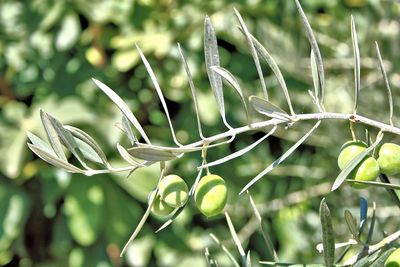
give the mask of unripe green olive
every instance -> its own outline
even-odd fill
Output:
[[[162,218],[166,217],[171,214],[174,209],[174,208],[168,205],[160,199],[160,195],[158,193],[154,200],[151,208],[151,212],[156,216]],[[154,189],[149,195],[149,199],[148,197],[149,202],[154,197],[155,191]]]
[[[179,207],[183,206],[186,202],[188,198],[188,188],[186,182],[180,177],[176,175],[168,175],[163,178],[160,182],[159,188],[161,200],[167,204],[172,207]]]
[[[227,188],[224,180],[219,175],[209,174],[203,177],[202,177],[197,186],[195,192],[195,202],[197,207],[201,213],[208,217],[212,217],[217,215],[221,213],[226,205],[227,199]]]
[[[399,248],[392,252],[385,262],[385,267],[400,267],[400,248]]]
[[[346,142],[341,148],[341,149],[340,153],[338,157],[338,165],[341,171],[342,170],[343,170],[350,161],[355,157],[361,153],[367,148],[367,144],[365,142],[358,140],[353,140]]]
[[[382,173],[389,175],[394,175],[400,173],[400,146],[396,144],[392,143],[384,143],[379,150],[378,154],[378,158],[377,160],[380,167]]]
[[[373,181],[378,177],[380,170],[378,162],[372,157],[367,157],[352,171],[348,178],[360,181]],[[369,185],[365,184],[357,183],[352,183],[352,186],[360,189],[365,188]]]

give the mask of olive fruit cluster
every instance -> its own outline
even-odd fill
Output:
[[[400,248],[399,248],[392,252],[385,262],[385,267],[400,267]]]
[[[157,217],[162,218],[168,217],[173,212],[175,208],[182,207],[188,199],[188,189],[187,185],[183,179],[176,175],[167,175],[160,181],[158,194],[154,195],[156,191],[152,191],[149,196],[149,201],[154,198],[153,204],[150,211]],[[201,178],[196,188],[194,196],[196,205],[200,212],[207,217],[214,217],[222,212],[227,202],[227,188],[224,180],[220,176],[213,174],[208,174]]]
[[[180,177],[176,175],[168,175],[163,178],[160,182],[159,187],[159,191],[154,200],[151,210],[154,215],[161,218],[166,217],[171,214],[174,209],[183,206],[186,202],[188,198],[188,189],[187,185],[184,180]],[[155,191],[152,191],[150,194],[149,201],[154,197]]]
[[[366,156],[353,171],[349,174],[348,178],[360,181],[374,181],[378,177],[379,173],[390,175],[392,175],[400,173],[400,146],[392,143],[385,143],[380,148],[378,152],[378,158],[376,159],[370,156]],[[352,159],[367,149],[367,145],[365,142],[358,140],[352,140],[347,142],[342,147],[338,159],[338,166],[342,171]],[[356,183],[351,184],[356,188],[366,188],[367,184]]]

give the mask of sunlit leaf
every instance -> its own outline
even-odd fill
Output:
[[[267,88],[265,83],[264,76],[262,71],[261,66],[255,46],[252,39],[251,35],[248,30],[239,12],[234,8],[235,15],[236,15],[238,19],[246,39],[252,56],[255,64],[260,81],[264,96],[267,100],[269,99],[268,94]]]
[[[138,140],[133,132],[131,127],[129,123],[129,121],[125,115],[123,115],[122,118],[122,127],[125,133],[128,137],[132,145],[134,145]]]
[[[176,138],[175,133],[170,116],[168,108],[166,103],[161,89],[159,85],[156,77],[149,63],[139,47],[136,44],[136,47],[142,60],[149,75],[155,88],[160,100],[167,118],[173,139],[176,145],[181,146],[181,145]]]
[[[147,136],[142,127],[125,102],[110,88],[101,82],[93,78],[92,79],[97,86],[114,102],[121,111],[139,132],[144,140],[149,144],[151,143]]]
[[[67,161],[61,142],[55,129],[46,113],[41,110],[40,109],[40,114],[41,120],[48,138],[48,140],[50,144],[58,158],[62,160],[63,161]]]
[[[282,120],[287,121],[291,120],[290,116],[283,110],[277,106],[273,104],[267,100],[264,99],[256,96],[250,96],[249,100],[254,109],[261,114],[268,116],[268,117]]]
[[[50,146],[50,145],[40,138],[34,134],[28,131],[27,134],[27,136],[30,142],[34,145],[41,149],[49,154],[54,156],[57,157],[57,156],[54,151]]]
[[[361,87],[360,82],[360,56],[356,28],[353,16],[351,16],[351,33],[353,49],[354,57],[354,69],[355,89],[355,98],[354,107],[354,111],[355,113],[357,109],[359,96]]]
[[[29,148],[39,157],[50,164],[55,166],[56,167],[61,168],[73,173],[82,173],[85,171],[77,167],[71,164],[66,161],[61,160],[57,157],[53,155],[48,153],[40,148],[32,144],[28,143]]]
[[[243,265],[246,266],[246,255],[238,237],[235,229],[230,218],[229,214],[226,212],[225,211],[225,215],[229,230],[234,243],[240,255],[241,259]]]
[[[326,203],[325,198],[323,198],[320,204],[319,214],[322,227],[322,233],[323,245],[324,251],[323,249],[324,254],[325,266],[329,267],[333,266],[334,260],[335,247],[335,243],[332,223],[330,211],[327,204]]]
[[[285,160],[288,157],[301,145],[316,128],[320,125],[321,121],[318,121],[310,130],[280,157],[260,173],[248,183],[246,185],[240,192],[239,195],[246,191],[247,190],[259,180]]]
[[[133,157],[145,160],[154,162],[163,161],[168,161],[170,160],[179,158],[180,156],[171,152],[159,150],[153,148],[147,147],[133,147],[126,150],[133,156]]]

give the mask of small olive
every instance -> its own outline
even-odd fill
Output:
[[[162,218],[166,217],[171,214],[174,209],[174,208],[168,205],[160,199],[160,195],[158,193],[154,200],[151,208],[151,212],[156,216]],[[155,192],[155,190],[149,194],[149,199],[148,197],[149,203],[152,197],[153,199]]]
[[[394,175],[400,173],[400,146],[396,144],[392,143],[384,143],[379,150],[378,154],[378,158],[377,160],[380,167],[382,173],[389,175]]]
[[[212,217],[217,215],[221,213],[226,205],[227,199],[227,188],[225,182],[223,178],[217,175],[209,174],[203,177],[202,177],[197,186],[195,192],[195,202],[197,207],[201,213],[208,217]]]
[[[161,200],[167,204],[172,207],[179,207],[183,206],[186,202],[188,198],[188,188],[186,182],[180,177],[176,175],[168,175],[163,178],[160,182],[159,188]]]
[[[378,162],[372,157],[367,157],[354,169],[348,177],[348,178],[360,181],[373,181],[378,177],[380,170]],[[360,189],[368,187],[368,185],[366,184],[356,183],[352,183],[352,186]]]
[[[351,140],[342,145],[340,153],[338,157],[338,165],[341,171],[342,170],[343,170],[350,161],[355,157],[361,153],[367,148],[367,144],[365,142],[358,140]]]
[[[385,267],[400,267],[400,247],[390,254],[390,255],[387,259],[385,263]]]

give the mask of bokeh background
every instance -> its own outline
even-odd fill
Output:
[[[148,192],[155,186],[159,172],[158,166],[141,169],[125,180],[126,173],[88,177],[67,173],[51,166],[34,156],[27,147],[26,130],[45,138],[39,117],[39,108],[50,113],[64,123],[81,128],[95,137],[114,165],[125,165],[115,148],[118,142],[128,147],[128,141],[115,125],[122,117],[111,101],[96,88],[90,78],[95,77],[111,87],[127,102],[154,143],[171,145],[171,136],[156,93],[136,50],[135,43],[141,47],[153,68],[167,100],[179,140],[187,143],[198,139],[191,96],[184,70],[180,64],[176,43],[180,43],[185,53],[197,87],[202,120],[206,137],[224,131],[205,71],[203,45],[203,24],[206,13],[210,16],[217,33],[222,66],[237,76],[247,95],[261,93],[257,73],[233,11],[234,6],[240,11],[249,29],[272,54],[283,72],[297,113],[315,112],[307,91],[312,88],[309,64],[310,48],[293,1],[269,0],[206,1],[140,0],[56,0],[35,0],[31,1],[1,0],[0,8],[0,266],[205,266],[204,248],[208,247],[212,256],[224,267],[232,264],[208,235],[213,232],[237,258],[224,216],[210,221],[197,212],[192,202],[169,228],[155,234],[162,221],[151,216],[124,258],[119,258],[120,251],[145,211]],[[396,209],[384,189],[355,190],[347,185],[329,194],[331,184],[338,173],[336,158],[341,144],[351,138],[348,122],[326,121],[286,162],[256,184],[250,191],[261,212],[280,259],[285,262],[322,263],[322,257],[314,247],[322,240],[317,208],[324,195],[331,209],[337,241],[347,241],[350,236],[343,219],[344,208],[349,208],[357,219],[360,196],[366,197],[370,206],[376,201],[378,219],[374,241],[395,230],[399,222]],[[302,4],[319,42],[326,70],[326,107],[328,111],[351,112],[353,101],[353,64],[350,28],[350,14],[354,16],[357,27],[361,56],[362,91],[358,113],[388,122],[388,102],[373,43],[378,40],[394,94],[395,114],[399,112],[400,58],[400,2],[393,0],[302,0]],[[242,187],[299,139],[312,124],[302,122],[289,129],[280,128],[274,135],[245,156],[212,168],[212,172],[224,177],[229,189],[228,211],[245,248],[251,250],[252,266],[259,266],[258,260],[271,260],[256,225],[247,196],[237,196]],[[179,174],[191,185],[196,177],[196,168],[200,163],[200,153],[192,153],[167,165],[168,172]],[[215,160],[250,144],[261,137],[262,133],[253,132],[238,136],[233,143],[208,151],[208,160]],[[245,124],[239,100],[233,91],[227,88],[225,92],[228,121],[235,127]],[[285,100],[271,70],[263,62],[263,68],[272,101],[286,110]],[[365,128],[357,125],[356,130],[359,138],[364,138]],[[396,136],[386,135],[386,139],[396,142]],[[372,136],[376,135],[376,129],[369,129]]]

